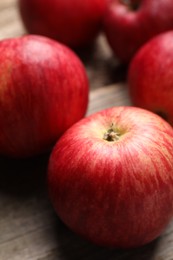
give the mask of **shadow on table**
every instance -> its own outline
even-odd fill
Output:
[[[102,34],[94,43],[84,48],[74,50],[78,56],[79,56],[86,68],[88,72],[89,79],[92,87],[98,87],[120,82],[125,81],[127,76],[128,65],[122,64],[120,63],[116,57],[115,57],[110,49],[109,45],[105,42],[105,38]]]
[[[47,256],[46,260],[54,260],[58,259],[67,260],[150,260],[154,259],[154,255],[159,239],[154,241],[149,244],[142,247],[128,250],[109,249],[97,246],[89,242],[75,234],[71,231],[58,219],[57,219],[55,231],[56,231],[56,237],[58,245],[58,249],[54,251],[49,255]]]
[[[35,193],[41,192],[45,190],[46,182],[47,165],[48,165],[49,154],[45,154],[33,158],[19,159],[14,159],[1,156],[0,157],[0,164],[1,168],[0,173],[0,192],[3,192],[8,193],[13,196],[17,196],[27,197],[32,195]]]

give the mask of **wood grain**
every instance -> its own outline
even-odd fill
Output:
[[[47,165],[49,154],[48,154],[31,159],[19,160],[9,159],[1,157],[0,162],[1,167],[0,174],[0,260],[116,260],[173,260],[173,223],[171,223],[163,233],[161,237],[144,247],[132,250],[123,250],[107,249],[96,246],[80,238],[63,225],[54,212],[48,198],[46,183],[46,177]],[[103,35],[100,35],[94,46],[78,53],[85,65],[90,82],[90,100],[87,115],[105,108],[121,105],[131,105],[129,98],[127,85],[125,81],[126,69],[121,67],[113,56],[111,51]],[[19,36],[25,34],[26,32],[21,21],[16,0],[0,0],[0,39]]]

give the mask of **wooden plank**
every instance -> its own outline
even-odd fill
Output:
[[[0,3],[0,39],[2,39],[12,37],[19,36],[25,33],[25,30],[20,18],[20,15],[18,9],[17,0],[1,0]]]
[[[101,248],[89,243],[76,235],[63,225],[54,212],[48,198],[46,182],[46,174],[49,155],[43,155],[38,158],[22,160],[12,160],[0,157],[0,163],[1,167],[0,174],[0,260],[82,260],[159,260],[173,260],[173,221],[167,228],[159,239],[141,248],[130,250],[120,250]],[[100,35],[93,47],[78,53],[85,65],[91,86],[89,104],[87,115],[109,107],[123,105],[131,105],[128,93],[128,88],[125,81],[126,69],[119,66],[106,41],[104,35]],[[0,39],[19,36],[26,33],[18,11],[17,0],[0,0]]]
[[[123,83],[119,84],[114,84],[101,87],[97,89],[93,89],[90,93],[89,104],[87,115],[88,113],[88,115],[99,111],[103,109],[109,108],[115,106],[126,106],[131,105],[130,99],[129,98],[127,84]]]

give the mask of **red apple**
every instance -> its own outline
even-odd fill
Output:
[[[104,23],[104,28],[108,41],[116,56],[124,63],[128,63],[134,55],[139,48],[141,46],[152,37],[160,33],[168,30],[173,29],[173,0],[109,0],[107,9],[105,14]]]
[[[147,243],[159,236],[169,222],[173,215],[173,128],[159,116],[149,111],[133,107],[115,107],[94,114],[81,120],[66,131],[57,143],[54,148],[50,158],[48,170],[48,186],[50,194],[50,198],[58,215],[67,226],[77,233],[98,245],[125,248],[136,247]]]
[[[107,0],[19,0],[19,6],[22,19],[26,28],[30,33],[43,35],[48,36],[62,42],[67,45],[74,48],[84,46],[90,44],[96,37],[101,28],[101,23]]]
[[[133,104],[140,107],[147,109],[159,114],[166,119],[169,123],[173,125],[173,31],[168,32],[156,36],[145,44],[137,53],[133,59],[129,67],[128,76],[129,93]]]
[[[74,123],[83,117],[86,111],[88,102],[88,79],[83,65],[76,55],[69,49],[55,41],[45,37],[28,35],[23,37],[7,39],[0,41],[0,154],[19,157],[24,156],[31,156],[47,150],[55,143],[62,133]]]

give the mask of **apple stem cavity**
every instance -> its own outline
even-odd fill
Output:
[[[138,10],[139,6],[139,3],[138,2],[140,1],[136,0],[120,0],[121,3],[127,6],[130,10],[134,11]]]
[[[120,133],[119,132],[114,130],[112,125],[111,128],[106,131],[108,132],[104,133],[103,139],[107,141],[111,142],[119,140],[120,136]]]

